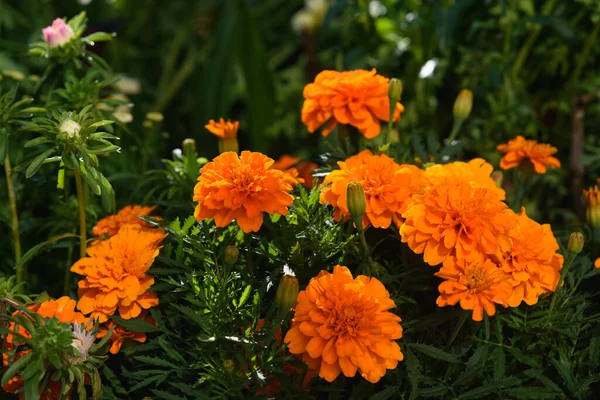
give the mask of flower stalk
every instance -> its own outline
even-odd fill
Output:
[[[82,179],[79,171],[75,169],[75,178],[76,188],[78,203],[79,216],[80,228],[80,258],[84,258],[86,255],[86,245],[87,241],[86,232],[85,200],[84,190],[83,185]],[[68,281],[69,273],[65,277],[65,281]]]
[[[5,170],[11,215],[11,223],[13,239],[15,265],[19,265],[21,258],[21,247],[19,231],[19,223],[16,199],[13,180],[12,179],[12,170],[8,154],[4,161]],[[17,269],[17,283],[21,283],[25,280],[26,272],[26,265],[20,265]]]
[[[552,313],[562,285],[567,274],[575,258],[581,251],[583,247],[583,243],[584,239],[582,234],[578,232],[575,232],[570,235],[568,247],[568,255],[563,268],[561,271],[560,278],[555,291],[553,295],[549,311]]]

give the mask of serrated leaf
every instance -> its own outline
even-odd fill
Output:
[[[117,316],[112,316],[111,319],[120,325],[129,330],[136,332],[144,333],[153,332],[161,332],[161,329],[157,327],[142,320],[137,319],[133,319],[125,320]]]
[[[29,166],[26,171],[26,178],[29,178],[35,174],[40,168],[43,163],[49,156],[55,152],[54,148],[45,151],[34,159]]]
[[[545,399],[557,399],[557,393],[543,387],[524,387],[522,388],[516,388],[504,391],[506,394],[517,399],[526,399],[530,400]]]
[[[399,386],[391,386],[374,395],[370,397],[370,400],[387,400],[393,397],[399,390]]]
[[[179,368],[178,366],[166,360],[160,358],[147,356],[135,356],[134,359],[148,364],[158,366],[172,368],[175,370]]]
[[[492,383],[485,385],[479,387],[469,391],[462,394],[457,397],[458,400],[479,399],[483,398],[483,396],[497,391],[504,386],[504,382],[499,383]]]
[[[448,387],[444,385],[439,385],[434,387],[419,389],[416,393],[424,398],[438,397],[443,395],[447,393],[448,389]]]
[[[494,380],[498,382],[504,379],[505,371],[505,355],[503,347],[498,347],[492,352],[492,356],[494,360]]]
[[[237,307],[238,308],[242,307],[248,299],[250,295],[252,287],[250,286],[252,285],[248,285],[244,290],[239,300]]]
[[[456,356],[445,351],[430,345],[422,344],[411,344],[410,348],[417,350],[426,355],[433,358],[453,363],[458,363],[459,361]]]

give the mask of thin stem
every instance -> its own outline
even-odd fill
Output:
[[[65,271],[64,280],[63,291],[63,295],[67,296],[69,294],[70,278],[70,269],[72,264],[73,248],[71,245],[68,249],[67,260]]]
[[[85,204],[85,199],[82,179],[80,174],[78,170],[75,170],[75,179],[78,202],[80,229],[80,258],[84,258],[86,255],[86,245],[87,241],[86,236],[86,227]],[[69,273],[67,273],[64,280],[67,280]]]
[[[596,41],[600,30],[600,22],[597,22],[587,38],[581,55],[578,56],[576,67],[569,81],[571,85],[577,82],[580,77],[584,67],[587,62],[590,52]]]
[[[565,265],[562,270],[560,278],[555,291],[553,295],[549,311],[550,311],[551,314],[553,310],[557,299],[558,298],[558,294],[564,281],[564,279],[566,275],[576,256],[576,254],[569,252],[568,255]]]
[[[12,225],[13,244],[14,248],[15,266],[20,263],[22,253],[19,231],[19,223],[14,185],[12,178],[12,170],[8,154],[4,161],[8,193],[10,205]],[[26,274],[26,266],[22,265],[17,268],[17,283],[20,283],[24,281]]]
[[[455,119],[453,125],[451,133],[449,137],[448,138],[448,144],[451,145],[451,144],[455,139],[460,131],[460,127],[461,128],[464,121],[464,119]]]

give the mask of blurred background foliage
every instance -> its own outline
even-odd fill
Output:
[[[474,91],[474,108],[459,137],[463,159],[479,156],[497,166],[500,156],[494,147],[519,134],[558,146],[562,167],[532,181],[530,198],[525,200],[529,215],[566,231],[583,216],[584,208],[581,189],[595,182],[600,166],[600,104],[596,99],[600,85],[599,60],[600,4],[595,0],[560,1],[556,0],[325,0],[321,1],[287,0],[143,0],[0,0],[0,75],[9,86],[15,70],[27,76],[42,74],[41,60],[26,56],[28,44],[40,38],[42,28],[59,16],[70,17],[84,9],[89,16],[89,31],[117,32],[117,40],[95,47],[116,71],[130,78],[133,122],[120,125],[122,152],[108,156],[105,173],[117,191],[117,206],[145,198],[138,186],[140,174],[163,167],[161,158],[171,159],[171,153],[186,138],[196,139],[199,156],[210,159],[217,154],[217,139],[202,127],[209,119],[222,117],[241,120],[240,148],[264,152],[275,158],[287,152],[310,159],[331,148],[315,134],[309,135],[300,119],[303,87],[322,69],[377,69],[381,75],[402,78],[404,89],[402,101],[406,108],[400,124],[400,139],[419,137],[423,143],[413,153],[439,154],[439,146],[452,130],[452,103],[462,87]],[[41,174],[26,182],[20,173],[16,178],[25,250],[50,233],[75,231],[76,203],[34,190],[38,184],[57,177]],[[308,10],[319,2],[323,7],[300,32],[297,13]],[[10,219],[7,203],[0,203],[0,229],[8,235]],[[11,157],[15,165],[24,160],[22,147],[13,142]],[[164,114],[164,121],[149,121],[143,116],[155,110]],[[48,221],[48,204],[61,219]],[[181,207],[191,209],[191,199],[180,198]],[[0,244],[3,254],[11,254],[9,243]],[[26,141],[27,135],[13,135],[12,141]],[[6,197],[6,185],[1,181],[0,198]],[[10,263],[2,262],[2,269],[11,268]],[[549,188],[555,196],[543,196]],[[504,176],[510,186],[512,174]]]

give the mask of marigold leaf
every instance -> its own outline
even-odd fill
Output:
[[[505,393],[512,397],[519,399],[526,399],[530,400],[543,399],[556,399],[556,392],[550,390],[544,387],[525,387],[523,388],[516,388],[508,390]]]
[[[79,236],[73,233],[67,233],[60,235],[56,236],[48,240],[38,244],[26,252],[23,256],[21,260],[15,267],[16,270],[25,264],[43,248],[53,243],[63,239],[79,237]]]
[[[30,352],[13,362],[10,366],[4,373],[1,382],[2,386],[6,385],[10,379],[18,373],[30,360],[33,356],[33,353]]]
[[[0,129],[0,164],[3,164],[8,153],[8,131],[5,129]]]
[[[245,303],[248,299],[250,295],[252,287],[250,286],[252,285],[248,285],[244,290],[244,291],[241,296],[237,306],[237,308],[241,308]]]
[[[55,152],[54,148],[45,151],[39,155],[33,160],[29,166],[26,171],[26,178],[30,178],[32,176],[39,170],[41,166],[48,156],[49,156]]]
[[[137,319],[133,319],[125,320],[117,316],[110,317],[118,324],[129,330],[136,332],[144,333],[153,332],[161,332],[161,329],[157,327],[142,320]]]
[[[457,397],[458,400],[481,399],[485,395],[495,392],[504,386],[504,381],[499,383],[492,383],[485,385],[479,387],[464,393]]]
[[[172,368],[176,371],[179,367],[178,366],[170,362],[163,359],[154,357],[146,356],[135,356],[134,359],[148,364],[165,367]]]
[[[448,387],[444,385],[439,385],[434,387],[419,389],[417,392],[418,395],[423,396],[423,398],[439,397],[447,393],[448,389]]]
[[[452,354],[430,345],[422,344],[411,344],[410,347],[417,350],[430,357],[441,360],[453,363],[459,362],[458,358]]]
[[[399,386],[391,386],[376,394],[370,397],[370,400],[386,400],[392,398],[399,390]]]

